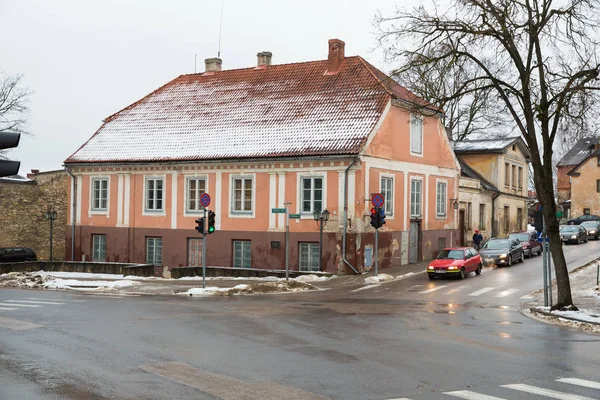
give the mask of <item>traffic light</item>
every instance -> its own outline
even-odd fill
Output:
[[[195,228],[199,233],[204,235],[205,231],[205,218],[203,217],[201,218],[200,218],[195,221],[197,225]]]
[[[19,143],[20,139],[20,134],[18,133],[0,132],[0,151],[5,149],[17,147]],[[18,161],[0,160],[0,177],[4,177],[8,176],[17,175],[19,170],[20,164]]]
[[[371,212],[370,216],[371,222],[370,221],[371,226],[377,229],[380,227],[380,214],[377,208],[373,207],[370,211]]]
[[[380,215],[379,222],[379,227],[383,226],[386,223],[385,218],[386,217],[384,208],[379,208],[380,213],[378,214]]]
[[[210,234],[214,233],[215,229],[215,214],[213,211],[209,210],[208,213],[208,232],[206,233]]]

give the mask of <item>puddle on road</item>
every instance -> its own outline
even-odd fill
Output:
[[[515,324],[522,324],[522,322],[514,321],[497,321],[497,323],[502,325]]]

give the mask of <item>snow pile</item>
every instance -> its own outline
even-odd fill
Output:
[[[206,277],[206,280],[219,281],[235,280],[246,281],[274,282],[281,282],[287,280],[284,278],[280,278],[275,276],[259,277],[234,277],[221,276],[217,277]],[[289,278],[297,282],[310,282],[327,281],[331,279],[335,278],[335,276],[321,276],[314,274],[310,274],[306,275],[301,275],[295,278]],[[178,279],[180,280],[202,280],[202,276],[195,276],[191,277],[184,277]]]
[[[83,281],[72,279],[56,279],[48,281],[43,284],[43,287],[49,289],[61,289],[85,291],[93,291],[116,290],[121,288],[133,286],[140,283],[135,281],[127,280],[105,281]]]
[[[373,284],[394,280],[395,278],[391,275],[383,273],[380,273],[380,274],[366,278],[364,282],[366,284]]]
[[[237,285],[232,288],[206,287],[207,288],[192,288],[184,292],[178,293],[179,294],[191,296],[200,296],[217,295],[228,296],[242,294],[263,294],[270,293],[293,292],[312,290],[316,288],[308,283],[291,281],[275,282],[269,282],[253,284],[245,284]]]
[[[331,276],[319,276],[314,274],[311,274],[307,275],[301,275],[295,278],[293,278],[294,281],[299,282],[312,282],[327,281],[335,278],[336,276],[335,275]],[[281,278],[284,279],[286,278]]]
[[[33,288],[43,288],[45,283],[50,279],[50,277],[42,275],[36,272],[11,272],[9,273],[0,275],[0,287],[10,287]]]
[[[530,313],[535,313],[537,318],[563,326],[581,330],[590,333],[600,333],[600,315],[593,312],[595,311],[581,309],[577,311],[568,310],[562,311],[556,310],[550,311],[550,307],[540,307],[529,310]],[[550,313],[553,315],[548,315],[536,312],[536,310],[540,310],[546,313]]]

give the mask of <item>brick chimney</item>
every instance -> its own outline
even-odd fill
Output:
[[[37,169],[33,169],[32,168],[31,173],[27,173],[26,176],[29,179],[34,180],[36,179],[36,175],[39,174],[39,170]]]
[[[345,58],[345,42],[339,39],[331,39],[328,41],[329,47],[328,59],[327,70],[326,75],[334,75],[338,73],[340,69]]]
[[[222,60],[219,58],[209,58],[205,59],[205,72],[214,72],[221,71],[222,64]]]
[[[269,66],[271,65],[272,53],[268,51],[262,51],[264,52],[259,52],[257,55],[257,67],[260,68],[264,67]]]

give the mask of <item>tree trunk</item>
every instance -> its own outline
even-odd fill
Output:
[[[541,204],[547,232],[549,239],[550,250],[555,270],[558,291],[557,302],[551,309],[558,309],[569,306],[574,307],[572,299],[568,270],[563,250],[561,238],[559,232],[559,222],[556,216],[556,204],[554,200],[554,194],[552,178],[552,174],[542,174],[541,184],[538,193],[538,198]]]

